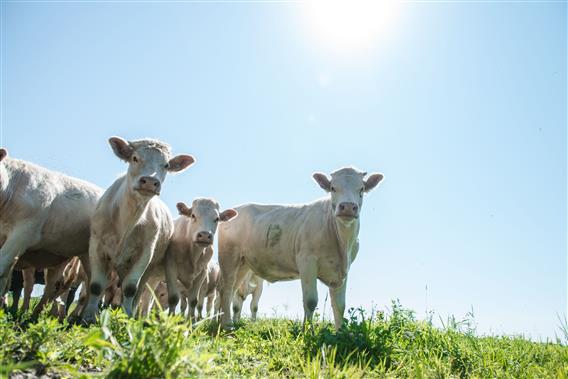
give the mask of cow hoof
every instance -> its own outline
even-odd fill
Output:
[[[85,326],[89,326],[95,324],[96,322],[96,317],[93,315],[85,315],[81,320],[81,325]]]

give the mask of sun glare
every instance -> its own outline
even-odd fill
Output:
[[[334,49],[345,51],[362,50],[374,48],[382,39],[387,38],[392,31],[392,26],[396,20],[400,2],[396,0],[307,0],[305,4],[307,11],[307,21],[309,26],[323,43]]]

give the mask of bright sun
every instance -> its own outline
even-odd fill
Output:
[[[372,48],[382,39],[387,37],[397,16],[400,0],[308,0],[304,3],[307,9],[308,24],[322,41],[332,48],[340,50],[358,50]]]

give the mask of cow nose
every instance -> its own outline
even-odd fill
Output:
[[[161,182],[157,179],[149,176],[144,176],[139,179],[139,183],[141,188],[152,191],[159,192],[161,186]]]
[[[359,207],[356,203],[350,202],[343,202],[339,204],[338,209],[338,216],[352,217],[356,217],[358,214]]]
[[[197,234],[197,241],[200,242],[204,242],[211,243],[213,240],[213,235],[211,232],[207,232],[203,231]]]

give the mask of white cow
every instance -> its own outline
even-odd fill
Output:
[[[227,209],[221,212],[219,204],[213,199],[199,198],[193,201],[191,209],[181,202],[176,205],[181,215],[175,222],[175,230],[170,242],[166,258],[166,279],[168,290],[169,310],[173,313],[180,298],[180,290],[178,284],[178,280],[188,292],[189,315],[193,318],[195,307],[198,301],[197,296],[207,272],[207,266],[213,254],[212,246],[219,222],[226,222],[237,216],[237,212],[233,209]]]
[[[204,279],[200,289],[199,288],[198,300],[196,309],[197,313],[197,319],[203,319],[203,305],[207,297],[206,312],[207,317],[209,317],[214,304],[215,304],[217,291],[220,275],[220,268],[217,262],[210,261],[207,267],[205,279]]]
[[[39,269],[51,268],[59,265],[77,255],[88,269],[88,252],[90,219],[103,190],[87,182],[55,172],[25,161],[8,158],[6,149],[0,149],[0,295],[4,295],[13,268],[21,269],[32,267]]]
[[[341,326],[345,305],[345,294],[348,271],[358,251],[359,216],[364,194],[377,186],[383,178],[383,174],[372,174],[365,180],[366,174],[353,168],[343,168],[331,173],[331,180],[323,173],[314,173],[313,178],[331,196],[308,204],[298,205],[271,205],[247,204],[235,208],[239,214],[238,218],[221,226],[219,233],[219,258],[221,270],[222,284],[220,290],[223,328],[231,328],[230,307],[235,288],[238,288],[247,272],[251,270],[257,275],[271,282],[300,279],[302,288],[305,321],[311,320],[318,302],[317,278],[329,287],[336,328]]]
[[[249,295],[252,295],[250,306],[251,316],[252,321],[256,320],[259,302],[263,289],[264,280],[256,275],[250,270],[245,276],[241,284],[237,289],[232,302],[233,318],[233,322],[236,323],[240,321],[243,304],[246,299]]]
[[[161,191],[163,182],[168,172],[180,172],[195,162],[194,157],[187,155],[179,155],[172,158],[169,146],[159,141],[148,139],[128,142],[118,137],[111,137],[109,142],[115,154],[121,159],[128,163],[127,173],[116,180],[101,197],[92,220],[89,253],[91,268],[90,295],[83,317],[85,323],[94,321],[98,308],[98,303],[108,283],[111,272],[116,271],[122,291],[122,306],[128,315],[132,315],[136,304],[147,278],[144,274],[149,270],[151,265],[162,260],[173,231],[173,219],[167,207],[158,197]]]

